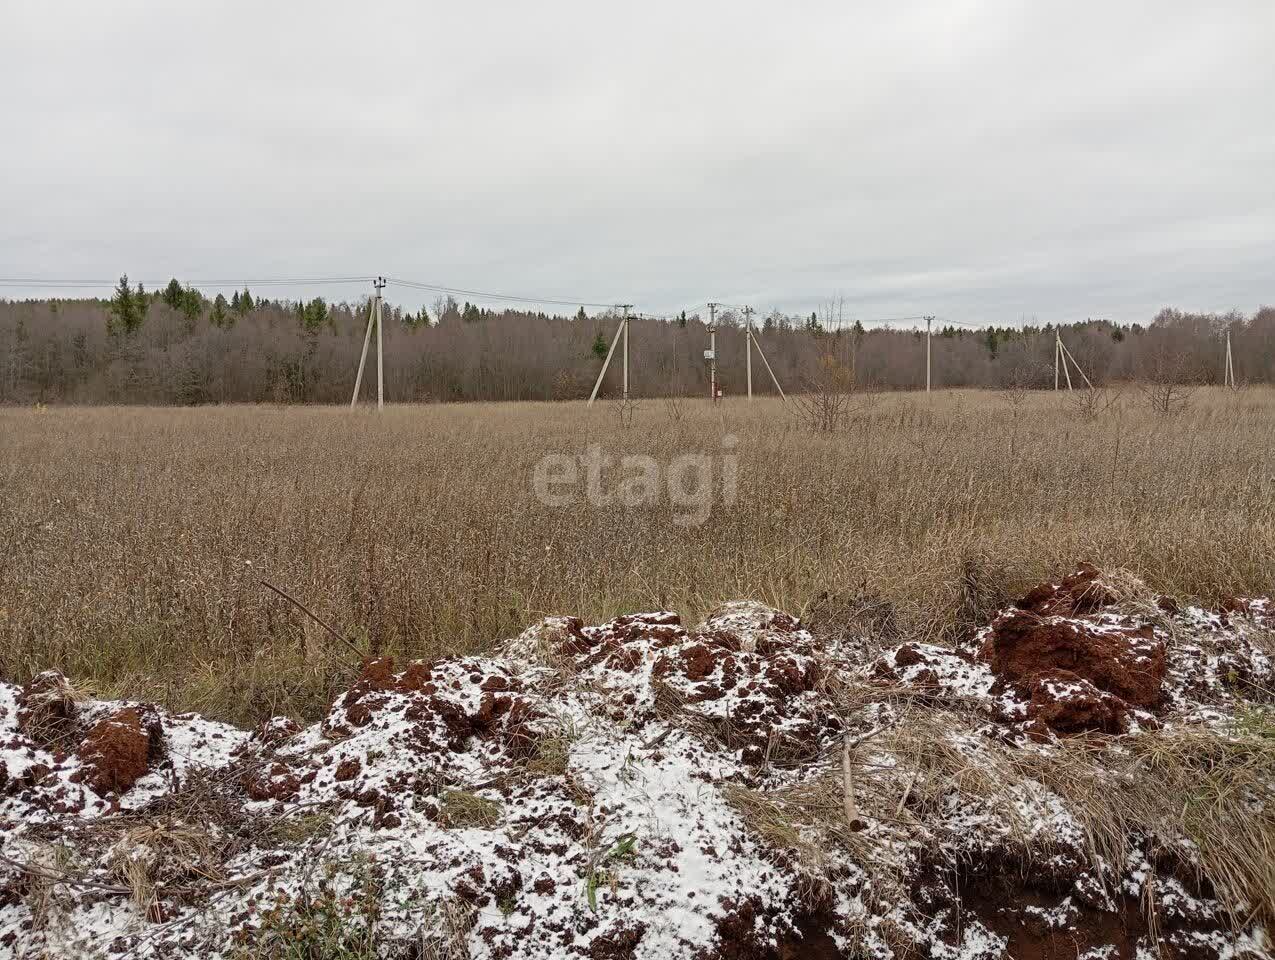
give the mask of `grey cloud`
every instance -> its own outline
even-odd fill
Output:
[[[838,293],[860,319],[926,312],[971,323],[1103,316],[1143,322],[1161,306],[1251,310],[1271,300],[1275,242],[1274,7],[1266,0],[1127,2],[1008,1],[613,4],[550,0],[537,4],[429,3],[7,4],[0,14],[0,123],[7,147],[0,155],[0,275],[91,279],[130,274],[155,279],[386,273],[461,286],[595,301],[628,300],[657,313],[715,298],[801,312]]]

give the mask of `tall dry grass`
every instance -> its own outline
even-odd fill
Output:
[[[902,634],[936,640],[970,629],[1015,591],[1082,558],[1131,569],[1156,589],[1192,599],[1271,590],[1275,582],[1275,390],[1200,390],[1178,416],[1157,416],[1133,393],[1094,414],[1051,393],[957,392],[860,398],[847,428],[830,434],[805,431],[776,400],[639,404],[630,422],[605,403],[390,407],[382,414],[333,408],[241,407],[189,409],[101,408],[0,411],[0,676],[15,681],[52,666],[105,693],[144,697],[242,722],[280,712],[313,717],[350,673],[343,647],[259,582],[263,577],[287,589],[366,650],[418,656],[480,649],[547,613],[571,612],[594,620],[629,610],[667,606],[693,618],[727,597],[754,597],[798,613],[821,592],[888,603]],[[738,498],[699,527],[677,526],[672,505],[598,509],[581,496],[565,508],[543,506],[532,493],[532,467],[547,452],[579,453],[594,442],[613,455],[645,451],[663,462],[687,450],[718,454],[727,433],[739,437]]]

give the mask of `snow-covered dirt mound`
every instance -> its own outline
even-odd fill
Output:
[[[137,703],[86,701],[57,673],[0,692],[0,956],[537,958],[1056,957],[1269,957],[1267,926],[1275,917],[1275,729],[1269,604],[1238,600],[1213,613],[1147,597],[1135,584],[1085,568],[1030,593],[958,650],[908,642],[864,658],[872,637],[816,638],[791,616],[750,602],[730,603],[691,629],[670,612],[627,616],[596,627],[565,616],[547,619],[488,655],[406,663],[372,660],[321,722],[306,728],[280,717],[251,732]]]

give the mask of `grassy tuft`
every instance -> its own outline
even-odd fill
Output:
[[[459,790],[446,790],[441,797],[440,822],[446,827],[461,828],[470,827],[489,828],[498,823],[503,814],[503,806],[498,802],[487,799],[470,792]]]

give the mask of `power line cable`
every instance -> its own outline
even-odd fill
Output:
[[[445,285],[392,277],[385,277],[390,284],[426,291],[477,297],[492,300],[497,300],[544,305],[573,306],[609,309],[616,308],[619,304],[567,299],[559,297],[537,297],[506,294],[462,288],[450,287]]]
[[[574,306],[613,310],[618,304],[554,297],[540,297],[518,294],[507,294],[387,276],[388,283],[411,289],[535,305]],[[225,288],[363,284],[374,282],[376,276],[339,276],[265,278],[230,280],[197,280],[184,281],[187,287]],[[0,287],[24,287],[40,289],[113,289],[119,281],[60,280],[28,277],[1,277]],[[856,322],[866,325],[917,322],[925,320],[925,315],[863,319]],[[682,312],[692,313],[708,305],[704,302],[665,314],[643,314],[651,319],[677,320]],[[944,326],[957,326],[969,329],[985,329],[987,325],[934,317],[937,323]],[[717,306],[732,310],[745,310],[747,305],[718,302]],[[163,287],[169,281],[139,281],[155,289]]]
[[[227,281],[199,280],[184,281],[185,286],[194,287],[284,286],[366,283],[374,281],[375,276],[359,277],[272,278]],[[0,286],[42,288],[47,289],[114,288],[119,281],[83,281],[51,280],[36,278],[0,278]],[[162,287],[171,281],[155,281],[141,280],[140,282],[155,288]]]

